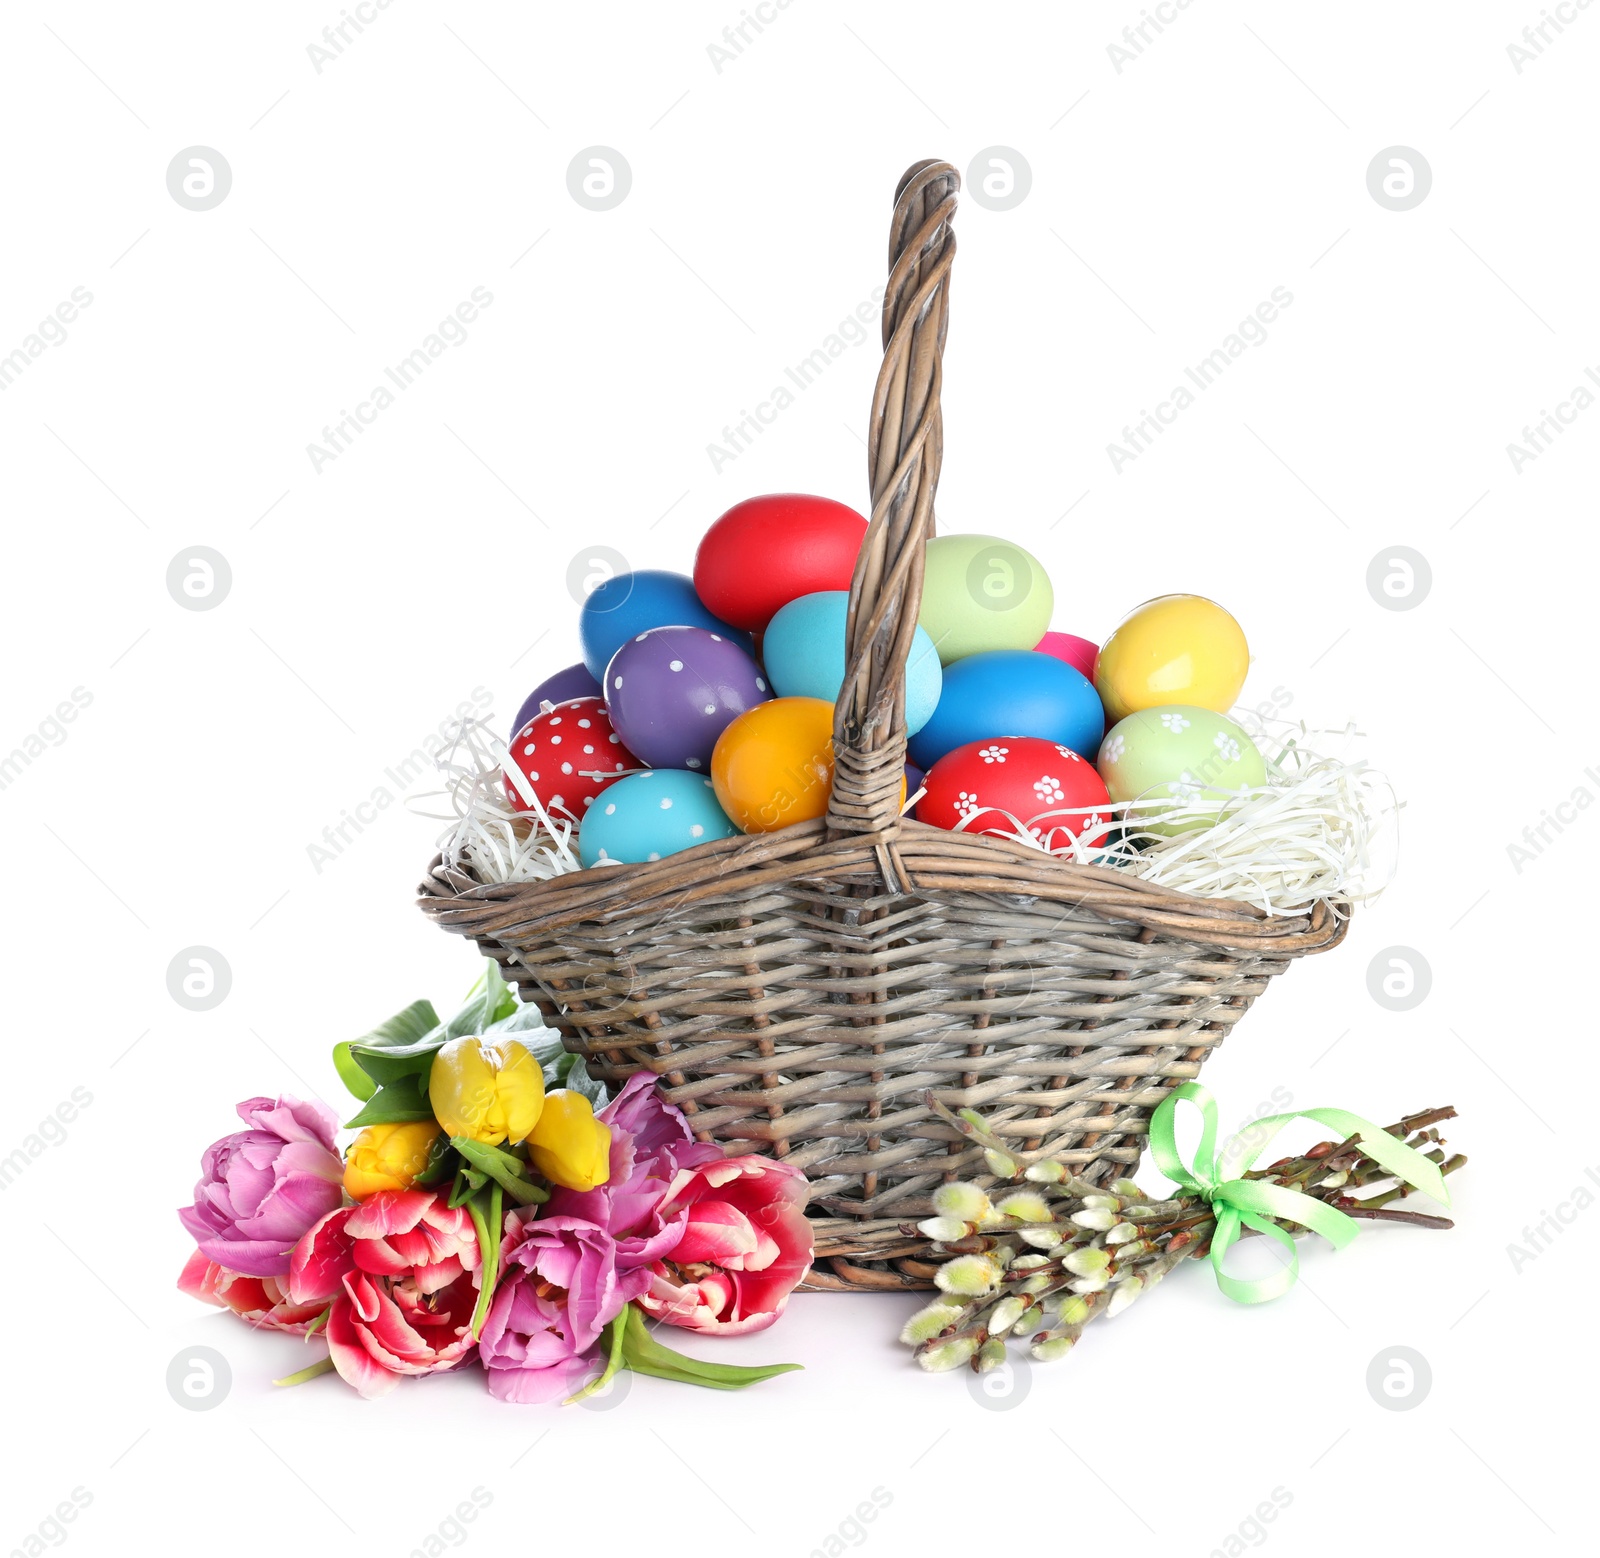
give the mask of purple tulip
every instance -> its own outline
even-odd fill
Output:
[[[325,1105],[284,1096],[275,1099],[256,1097],[238,1104],[237,1113],[251,1129],[228,1135],[205,1149],[193,1204],[177,1213],[205,1257],[231,1271],[258,1278],[286,1276],[290,1267],[290,1251],[305,1232],[341,1204],[343,1164],[335,1145],[336,1119]]]

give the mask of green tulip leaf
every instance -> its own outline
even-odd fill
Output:
[[[740,1389],[784,1373],[802,1369],[802,1364],[782,1364],[753,1367],[714,1364],[682,1355],[660,1344],[650,1333],[643,1314],[635,1304],[629,1304],[622,1345],[623,1362],[636,1372],[679,1382],[726,1390]]]
[[[451,1137],[451,1145],[471,1167],[494,1181],[520,1205],[541,1203],[549,1199],[550,1191],[534,1184],[526,1177],[526,1166],[520,1159],[498,1147],[478,1142],[466,1137]]]
[[[363,1101],[371,1098],[376,1091],[378,1084],[375,1079],[364,1070],[352,1053],[352,1045],[348,1040],[335,1045],[333,1051],[333,1062],[337,1073],[349,1092],[356,1098]]]
[[[432,1003],[426,1000],[418,1000],[371,1031],[352,1041],[354,1047],[370,1049],[391,1049],[402,1048],[426,1037],[441,1024]]]
[[[361,1128],[371,1125],[433,1120],[434,1116],[419,1079],[413,1076],[406,1076],[380,1086],[359,1112],[346,1123],[347,1128]]]
[[[588,1099],[593,1110],[597,1112],[609,1102],[606,1088],[604,1083],[590,1076],[583,1057],[576,1054],[564,1054],[556,1069],[559,1075],[558,1085],[573,1090]]]
[[[495,1023],[514,1014],[518,1004],[514,993],[504,980],[499,965],[492,960],[486,960],[485,972],[469,994],[467,1002],[442,1028],[442,1041],[468,1035],[481,1035]]]

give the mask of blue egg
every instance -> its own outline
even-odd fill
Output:
[[[933,715],[909,744],[911,759],[926,770],[947,753],[968,742],[995,737],[1041,737],[1065,746],[1092,762],[1105,732],[1104,710],[1094,686],[1074,668],[1051,655],[1029,650],[994,650],[965,657],[944,667],[942,692]]]
[[[584,814],[579,831],[579,852],[583,865],[653,861],[711,840],[732,836],[739,832],[718,804],[709,777],[683,770],[661,769],[632,774],[606,787]]]
[[[603,678],[607,664],[621,645],[644,631],[665,626],[692,626],[723,634],[748,652],[752,649],[750,637],[716,618],[700,600],[690,577],[663,570],[640,570],[616,575],[596,587],[584,600],[580,613],[579,630],[584,662],[596,680]]]
[[[823,591],[801,596],[783,606],[772,618],[762,637],[762,661],[779,696],[806,696],[836,702],[844,679],[848,591]],[[933,640],[921,626],[916,628],[906,670],[906,713],[908,732],[914,734],[923,728],[939,701],[943,674]]]

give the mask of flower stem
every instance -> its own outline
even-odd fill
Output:
[[[475,1169],[488,1176],[520,1205],[541,1203],[549,1199],[550,1192],[523,1177],[521,1160],[497,1148],[465,1137],[451,1137],[451,1145]]]
[[[335,1366],[331,1355],[297,1372],[273,1381],[276,1386],[288,1387],[301,1384],[321,1375],[334,1370]]]
[[[502,1219],[502,1192],[499,1182],[491,1182],[487,1190],[488,1202],[487,1216],[477,1196],[466,1203],[478,1236],[480,1251],[480,1290],[468,1334],[474,1341],[479,1338],[498,1279],[500,1260],[500,1227]]]
[[[608,1356],[604,1370],[584,1387],[564,1401],[562,1405],[570,1405],[604,1389],[623,1365],[623,1351],[628,1309],[632,1308],[631,1303],[611,1321],[605,1329],[608,1337]]]

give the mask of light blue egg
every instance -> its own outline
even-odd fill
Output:
[[[637,863],[660,859],[711,840],[732,836],[739,831],[718,805],[709,777],[683,770],[661,769],[631,774],[604,789],[585,813],[579,831],[579,853],[584,867],[610,863]]]
[[[762,640],[762,659],[772,684],[780,696],[801,696],[836,701],[844,679],[848,591],[823,591],[801,596],[783,606],[772,618]],[[942,686],[942,669],[933,641],[920,625],[915,631],[906,672],[906,713],[908,733],[917,733],[934,713]]]

